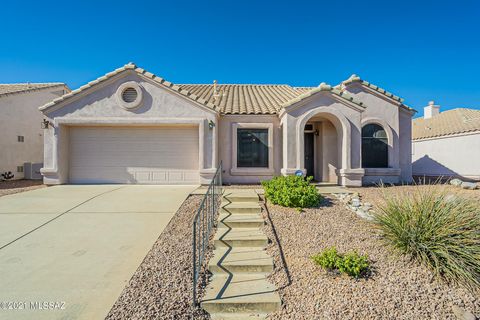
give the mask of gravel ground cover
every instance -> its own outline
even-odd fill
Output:
[[[187,198],[160,236],[135,273],[112,308],[106,319],[210,319],[203,311],[192,308],[192,255],[191,240],[192,236],[191,223],[202,198],[201,194]],[[205,279],[203,279],[202,287],[205,287]]]
[[[405,258],[398,257],[390,253],[381,243],[378,236],[374,234],[370,225],[335,200],[327,198],[320,208],[307,209],[300,213],[293,209],[267,204],[268,210],[263,212],[267,223],[265,230],[272,241],[267,249],[268,253],[274,257],[275,269],[268,279],[277,285],[283,304],[282,309],[270,315],[269,319],[435,319],[456,319],[452,309],[453,304],[480,316],[480,295],[458,287],[450,286],[438,280],[433,279],[429,271]],[[330,246],[336,246],[341,253],[353,250],[367,254],[373,266],[371,278],[356,280],[344,276],[328,274],[310,260],[310,256]],[[378,188],[356,188],[365,201],[378,202],[380,194]],[[480,192],[466,190],[461,192],[473,197],[480,196]],[[398,187],[397,192],[401,192],[412,186]]]
[[[359,188],[352,188],[351,190],[359,193],[363,201],[371,202],[373,204],[377,203],[380,201],[382,193],[382,189],[378,187],[363,187]],[[480,189],[472,190],[468,190],[457,187],[450,185],[447,184],[443,185],[438,185],[434,188],[444,189],[447,193],[457,194],[464,197],[475,199],[480,201]],[[392,192],[404,193],[409,191],[413,191],[414,188],[429,188],[432,186],[426,185],[409,185],[405,186],[386,187],[383,191],[387,193]]]
[[[47,187],[44,185],[42,180],[11,180],[9,181],[1,181],[0,184],[0,196],[23,192],[40,188]]]

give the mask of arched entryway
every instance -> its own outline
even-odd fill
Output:
[[[343,114],[333,108],[325,107],[312,110],[304,115],[297,123],[297,166],[304,169],[306,174],[314,177],[314,180],[324,182],[341,183],[338,174],[340,169],[350,169],[351,144],[350,137],[351,128],[350,124]]]

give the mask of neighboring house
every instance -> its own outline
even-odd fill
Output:
[[[425,107],[424,118],[418,118],[413,120],[413,135],[412,139],[413,167],[413,175],[418,177],[441,178],[448,178],[455,177],[463,179],[476,180],[480,180],[480,110],[461,108],[440,112],[440,107],[432,101]]]
[[[20,179],[24,178],[24,163],[37,163],[41,164],[43,161],[43,130],[41,126],[43,115],[38,109],[38,107],[70,91],[63,83],[20,83],[16,84],[0,84],[0,126],[3,130],[0,139],[0,173],[10,172],[14,175],[14,179]],[[27,177],[35,176],[34,172],[33,174]]]
[[[411,119],[415,111],[404,105],[402,99],[354,76],[335,87],[322,83],[317,87],[301,88],[282,85],[175,85],[132,64],[128,64],[53,101],[40,108],[51,123],[45,134],[44,182],[48,184],[75,183],[134,183],[177,184],[208,183],[219,164],[223,161],[224,183],[255,183],[273,176],[295,174],[298,170],[318,180],[349,186],[356,186],[381,181],[396,183],[411,180]]]

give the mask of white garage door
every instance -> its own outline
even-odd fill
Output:
[[[151,184],[199,184],[199,174],[198,161],[199,157],[198,134],[198,127],[167,126],[169,127],[71,127],[70,132],[69,167],[70,183],[128,183]]]

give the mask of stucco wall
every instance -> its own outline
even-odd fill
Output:
[[[381,181],[387,183],[412,182],[411,155],[411,127],[412,113],[398,106],[398,103],[393,102],[382,94],[368,89],[357,83],[354,83],[347,86],[346,90],[367,106],[366,110],[362,114],[362,127],[367,124],[372,123],[378,124],[385,128],[387,133],[389,146],[388,151],[388,167],[394,170],[366,170],[363,182],[366,184],[377,183]]]
[[[27,92],[7,95],[0,98],[0,126],[2,130],[0,137],[0,173],[10,171],[15,175],[14,179],[20,179],[24,177],[24,173],[17,172],[17,166],[22,166],[26,162],[39,163],[43,162],[43,129],[41,129],[41,123],[43,116],[38,107],[56,98],[64,92],[64,88],[61,86]],[[18,142],[18,136],[24,136],[24,142]]]
[[[420,141],[413,141],[413,158],[413,174],[417,176],[433,176],[456,177],[480,180],[480,143],[480,133],[475,134],[454,136]]]
[[[269,179],[275,175],[280,175],[280,171],[282,162],[282,137],[280,129],[280,119],[275,115],[225,115],[220,118],[219,123],[219,142],[218,146],[219,158],[222,162],[224,171],[223,176],[224,183],[239,183],[243,184],[250,183],[257,183],[263,180]],[[232,126],[236,123],[269,123],[273,124],[273,174],[265,175],[257,175],[237,173],[232,173],[232,162],[237,160],[232,158],[233,153],[232,150],[233,143],[232,130]]]
[[[399,157],[400,167],[401,171],[400,176],[402,182],[412,182],[413,178],[412,177],[412,117],[411,113],[402,110],[399,114],[400,118],[399,129]]]
[[[335,112],[341,114],[349,124],[350,130],[350,134],[347,140],[352,141],[350,146],[351,150],[350,155],[351,157],[347,164],[342,164],[342,167],[357,168],[360,166],[360,156],[361,124],[361,112],[345,105],[332,98],[328,93],[317,95],[299,107],[292,110],[283,115],[281,120],[288,137],[287,150],[284,150],[284,157],[283,167],[286,169],[305,169],[299,167],[303,165],[303,158],[298,155],[298,134],[303,134],[303,128],[299,131],[298,125],[305,115],[311,112],[312,117],[323,117],[333,123],[339,134],[338,139],[342,140],[342,125],[337,117],[330,112]],[[342,144],[342,154],[346,152]]]
[[[337,147],[337,166],[329,165],[327,174],[327,168],[322,168],[322,180],[328,175],[328,180],[334,180],[333,174],[334,170],[340,184],[352,186],[360,186],[363,173],[361,166],[361,114],[365,109],[337,96],[327,90],[316,94],[288,107],[281,116],[281,120],[283,131],[283,159],[282,174],[292,174],[297,170],[304,170],[304,128],[306,123],[311,122],[326,120],[332,124],[336,131]],[[326,150],[326,142],[335,144],[332,140],[322,140],[322,152],[327,164],[330,160],[330,150]],[[332,138],[334,131],[324,132]]]
[[[139,126],[156,126],[170,124],[181,124],[190,123],[198,127],[203,147],[199,149],[201,161],[199,160],[200,174],[208,177],[215,170],[217,161],[214,147],[217,127],[211,129],[208,125],[209,121],[217,122],[217,116],[214,111],[198,105],[194,102],[172,91],[162,87],[150,80],[140,76],[133,72],[127,72],[116,76],[105,82],[85,91],[65,104],[51,110],[47,110],[46,115],[54,124],[54,128],[50,128],[46,133],[44,142],[46,146],[44,157],[44,182],[50,184],[64,183],[68,181],[68,128],[73,125],[126,126],[132,125]],[[143,101],[138,108],[131,110],[124,109],[118,103],[116,93],[119,86],[127,81],[133,81],[139,84],[143,89]]]

